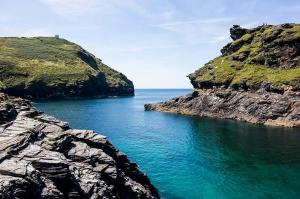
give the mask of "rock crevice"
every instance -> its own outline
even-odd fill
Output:
[[[105,198],[109,199],[114,198],[146,198],[152,199],[159,198],[157,190],[151,183],[148,177],[138,169],[137,165],[129,161],[126,155],[120,152],[103,136],[93,131],[72,129],[69,127],[68,123],[64,122],[40,112],[33,107],[29,101],[18,98],[14,98],[1,94],[0,99],[0,120],[1,124],[0,129],[0,198],[101,198]],[[8,112],[12,113],[8,118]]]
[[[247,91],[249,92],[234,90],[230,88],[224,89],[216,88],[214,89],[195,89],[192,94],[175,98],[167,101],[155,104],[145,104],[145,110],[150,110],[196,116],[229,119],[231,119],[272,126],[276,126],[295,127],[300,126],[300,92],[296,92],[288,91],[282,94],[276,93],[272,93],[262,89],[258,91]]]

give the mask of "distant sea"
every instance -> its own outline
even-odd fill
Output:
[[[60,119],[67,121],[73,128],[92,129],[108,137],[116,147],[127,154],[131,160],[137,163],[142,171],[146,172],[154,185],[158,188],[162,198],[171,199],[291,199],[300,198],[300,129],[274,128],[234,121],[191,117],[155,112],[145,112],[143,105],[147,103],[154,103],[188,93],[192,90],[182,89],[137,89],[134,97],[123,97],[117,98],[50,101],[36,102],[35,106],[41,110]]]

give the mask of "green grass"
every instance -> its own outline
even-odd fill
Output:
[[[236,52],[215,58],[203,67],[199,69],[194,73],[189,76],[193,81],[200,82],[211,82],[212,85],[229,84],[233,86],[245,84],[251,87],[252,86],[260,85],[264,80],[278,87],[291,86],[300,89],[300,66],[288,68],[288,69],[279,67],[275,68],[271,68],[261,64],[263,56],[263,52],[261,40],[261,37],[266,37],[273,36],[278,29],[278,27],[273,26],[269,26],[261,31],[257,31],[250,34],[246,34],[239,39],[233,42],[232,45],[239,45],[241,46]],[[296,39],[300,38],[300,25],[295,25],[291,28],[282,29],[282,30],[276,39],[280,39],[283,40],[288,38]],[[246,54],[245,59],[241,61],[237,58]]]
[[[210,71],[204,71],[208,69],[206,68],[200,69],[199,73],[200,72],[204,72],[204,74],[196,78],[196,81],[201,81],[199,82],[206,81],[213,81],[218,84],[225,83],[231,80],[234,76],[236,69],[233,68],[230,62],[222,57],[218,57],[210,63],[212,68],[212,70]]]
[[[266,68],[265,66],[261,65],[247,65],[240,71],[238,71],[232,81],[233,86],[234,85],[239,84],[243,82],[247,82],[248,85],[257,85],[265,81],[272,83],[272,84],[277,86],[286,85],[297,86],[298,83],[299,85],[300,72],[300,68],[286,69],[276,69]]]
[[[289,29],[284,30],[280,35],[282,38],[287,37],[289,35],[295,37],[293,38],[297,38],[300,39],[300,25],[297,25]]]
[[[256,65],[246,64],[242,66],[229,61],[227,58],[219,57],[212,61],[211,64],[213,68],[209,73],[206,68],[201,68],[198,73],[202,72],[204,74],[197,76],[196,81],[200,82],[204,82],[211,81],[216,84],[224,84],[229,82],[232,86],[239,85],[246,82],[247,85],[252,86],[258,85],[264,81],[270,82],[272,84],[278,86],[288,85],[295,86],[299,86],[300,76],[300,67],[289,69],[274,69],[268,68],[262,65]]]
[[[244,35],[240,38],[236,40],[231,44],[235,45],[241,43],[241,42],[246,43],[251,42],[252,38],[253,40],[254,35],[249,33],[248,33]]]
[[[91,76],[95,76],[99,73],[103,73],[106,78],[107,84],[112,87],[119,85],[128,85],[128,80],[122,74],[114,70],[102,63],[102,61],[75,44],[64,39],[59,39],[51,37],[19,38],[10,38],[0,38],[0,72],[1,70],[0,89],[23,84],[28,86],[32,82],[41,80],[48,85],[64,84],[69,85],[77,84],[78,81],[85,81]],[[86,57],[90,57],[90,59],[81,58],[80,54]]]

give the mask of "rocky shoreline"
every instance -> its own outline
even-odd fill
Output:
[[[148,177],[138,169],[137,164],[130,162],[125,154],[119,151],[103,136],[93,131],[87,130],[83,130],[71,129],[67,123],[45,114],[34,108],[29,101],[19,98],[10,97],[4,94],[0,93],[0,198],[105,198],[109,199],[114,198],[141,198],[154,199],[159,198],[158,191],[151,183]]]
[[[193,93],[185,96],[175,98],[168,101],[156,104],[146,104],[144,109],[166,112],[225,119],[231,119],[272,126],[296,127],[300,125],[300,25],[292,23],[277,25],[268,25],[264,24],[255,28],[249,29],[243,28],[238,25],[234,25],[230,30],[230,36],[233,41],[229,43],[221,49],[221,55],[215,58],[188,76],[194,88]]]
[[[281,93],[268,92],[264,88],[257,91],[251,91],[235,90],[231,88],[215,88],[213,89],[195,89],[192,93],[185,96],[177,97],[167,101],[155,104],[145,104],[145,110],[152,111],[152,110],[157,111],[204,117],[210,117],[224,119],[230,119],[271,126],[298,127],[300,126],[300,92],[288,91]]]

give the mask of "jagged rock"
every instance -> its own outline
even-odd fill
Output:
[[[277,126],[285,126],[289,127],[300,126],[299,110],[300,92],[300,24],[264,25],[249,29],[242,28],[235,24],[230,30],[231,37],[234,41],[221,48],[222,55],[212,60],[188,76],[195,90],[191,94],[173,99],[162,103],[145,105],[145,110],[154,110],[191,115],[233,119],[262,124]]]
[[[242,28],[238,25],[233,25],[232,29],[231,27],[230,30],[230,35],[233,40],[236,40],[240,38],[247,33],[248,33],[248,29]]]
[[[31,105],[29,101],[5,96],[5,98],[0,96],[0,102],[3,107],[10,107],[2,111],[4,116],[6,111],[12,110],[16,114],[12,117],[3,117],[0,134],[0,198],[6,199],[39,198],[104,198],[108,199],[115,198],[129,199],[136,198],[154,199],[159,197],[157,190],[151,183],[148,177],[138,169],[138,166],[127,159],[126,155],[116,150],[110,142],[103,136],[93,131],[71,129],[67,123],[42,113],[38,111]]]
[[[280,126],[293,127],[300,126],[300,92],[288,92],[282,93],[284,94],[268,92],[263,89],[256,92],[248,92],[226,89],[214,88],[216,89],[199,89],[195,90],[193,96],[189,95],[172,99],[168,101],[156,104],[145,104],[145,110],[153,110],[165,112],[176,113],[190,115],[212,117],[219,118],[232,119],[254,123],[263,124],[274,126]]]

